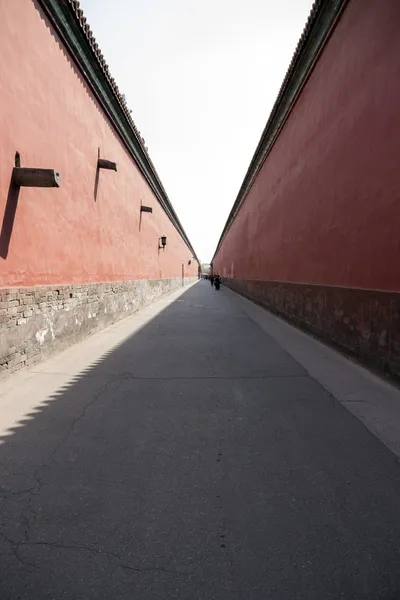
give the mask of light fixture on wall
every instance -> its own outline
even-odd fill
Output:
[[[165,236],[161,236],[159,239],[159,249],[163,249],[164,251],[167,241],[167,237]]]
[[[188,265],[191,265],[191,260],[189,260],[188,263]]]

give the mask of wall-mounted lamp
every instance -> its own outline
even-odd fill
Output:
[[[167,241],[167,240],[166,236],[161,236],[159,239],[159,249],[161,249],[161,247],[164,251]]]
[[[191,260],[189,260],[188,263],[188,265],[191,265]]]

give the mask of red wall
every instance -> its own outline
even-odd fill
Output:
[[[1,2],[0,39],[0,224],[4,214],[16,150],[21,154],[21,166],[51,168],[61,173],[61,187],[57,189],[21,188],[7,258],[0,258],[0,286],[64,283],[72,283],[180,277],[183,262],[186,276],[197,276],[197,264],[195,260],[188,266],[193,254],[181,238],[156,199],[69,56],[36,3],[31,0]],[[118,172],[100,170],[96,200],[95,187],[98,147],[102,157],[117,162]],[[143,214],[139,232],[140,201],[153,207],[153,214]],[[167,248],[158,253],[158,237],[167,235]]]
[[[339,23],[324,50],[302,93],[233,224],[214,259],[214,270],[226,275],[249,280],[272,280],[391,290],[400,290],[400,36],[398,30],[400,19],[400,1],[350,0]]]

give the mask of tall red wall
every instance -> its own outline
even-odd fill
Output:
[[[7,258],[0,257],[0,286],[7,286],[132,280],[181,277],[183,263],[186,277],[197,275],[197,264],[192,258],[192,254],[158,202],[76,67],[36,2],[32,0],[1,2],[0,44],[0,220],[4,215],[16,150],[21,154],[21,166],[29,167],[52,168],[61,173],[61,187],[57,189],[21,188]],[[96,186],[96,168],[99,147],[102,157],[117,162],[119,172],[101,170]],[[153,214],[143,214],[139,232],[140,202],[153,207]],[[162,234],[168,237],[165,251],[158,252],[158,239]]]
[[[346,8],[241,209],[214,258],[214,269],[227,276],[240,279],[306,283],[388,290],[400,290],[400,36],[398,30],[400,19],[400,1],[351,0]]]

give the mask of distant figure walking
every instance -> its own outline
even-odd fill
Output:
[[[221,279],[219,275],[217,275],[216,277],[215,275],[214,281],[215,289],[217,290],[221,289],[220,288]]]
[[[212,287],[214,283],[214,278],[212,274],[210,277],[210,282]]]

